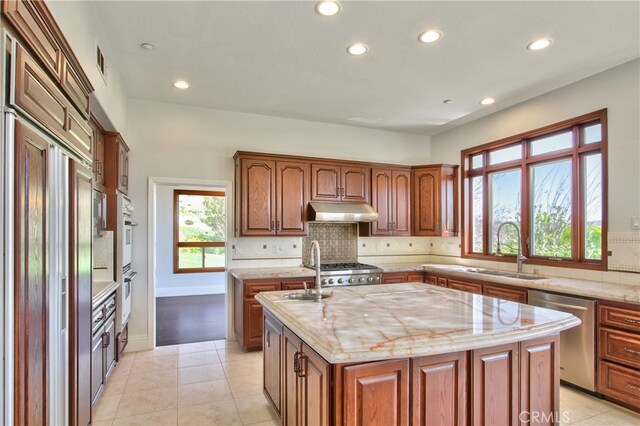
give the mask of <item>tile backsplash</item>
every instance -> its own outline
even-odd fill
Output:
[[[309,229],[308,236],[302,238],[302,258],[303,264],[311,264],[310,254],[311,241],[316,240],[319,242],[322,263],[350,263],[358,261],[358,225],[354,223],[309,223]]]
[[[105,231],[102,236],[93,238],[93,277],[94,281],[103,281],[112,280],[114,275],[114,268],[113,264],[114,254],[114,235],[112,231]]]
[[[608,249],[610,253],[608,260],[608,266],[609,270],[640,273],[640,232],[608,232]]]

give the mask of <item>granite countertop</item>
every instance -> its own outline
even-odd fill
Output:
[[[547,291],[606,300],[640,304],[640,286],[628,284],[573,279],[571,278],[549,277],[542,276],[536,280],[527,280],[469,272],[467,270],[472,268],[456,265],[446,265],[424,264],[425,271],[465,278],[504,284],[536,290]]]
[[[580,320],[570,314],[469,293],[416,283],[368,286],[358,286],[328,289],[331,296],[320,303],[286,299],[283,291],[259,293],[256,298],[260,303],[330,363],[357,362],[430,355],[462,351],[511,343],[557,333],[580,324]]]
[[[405,272],[422,272],[424,269],[423,263],[403,263],[397,262],[399,263],[375,263],[375,265],[381,268],[384,273]]]
[[[240,280],[259,279],[282,278],[310,277],[315,276],[315,270],[307,267],[299,266],[297,267],[279,267],[257,268],[236,268],[229,271],[233,277]]]
[[[120,287],[119,283],[112,281],[94,281],[92,284],[92,304],[94,307],[101,303],[109,296]]]

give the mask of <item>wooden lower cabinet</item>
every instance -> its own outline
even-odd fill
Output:
[[[400,359],[375,362],[344,367],[343,382],[343,415],[344,423],[348,425],[409,425],[409,359]]]
[[[480,284],[458,281],[459,280],[448,279],[448,287],[452,289],[457,290],[463,291],[476,294],[482,294],[482,284]]]
[[[255,295],[264,291],[277,291],[281,289],[281,282],[270,280],[242,280],[234,279],[234,328],[234,333],[243,350],[248,351],[262,349],[263,343],[263,314],[262,305],[255,300]]]
[[[282,371],[281,378],[283,387],[281,413],[284,425],[317,425],[322,426],[330,424],[330,364],[327,362],[287,328],[284,327],[282,349]]]
[[[467,387],[468,357],[466,352],[454,353],[415,358],[411,360],[411,366],[412,382],[411,387],[413,395],[411,421],[411,425],[466,425],[468,421],[468,392]]]
[[[384,273],[382,279],[382,283],[385,284],[406,283],[411,282],[424,282],[424,274],[420,272],[395,272],[391,273]]]
[[[509,287],[492,285],[486,284],[482,284],[482,294],[488,296],[510,301],[526,304],[528,299],[528,293],[526,289],[518,289]]]
[[[500,346],[428,356],[346,364],[330,364],[303,341],[267,311],[265,315],[264,389],[270,403],[280,415],[283,425],[470,425],[556,424],[560,422],[559,395],[559,335],[554,335]],[[606,372],[612,391],[620,392],[619,398],[633,398],[633,386],[637,386],[640,374],[628,379],[627,371],[620,373],[620,367],[612,364]],[[280,342],[279,349],[273,346]]]
[[[513,425],[518,424],[518,374],[519,370],[518,359],[518,343],[480,349],[472,351],[472,363],[471,386],[472,391],[471,404],[471,423],[475,425]]]

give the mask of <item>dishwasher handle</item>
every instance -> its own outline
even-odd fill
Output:
[[[582,311],[586,311],[589,309],[586,307],[575,305],[571,305],[557,302],[547,301],[542,302],[546,305],[550,305],[559,307],[560,308],[564,308],[574,310]]]

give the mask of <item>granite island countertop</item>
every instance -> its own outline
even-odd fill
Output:
[[[469,350],[521,341],[558,333],[563,330],[579,325],[581,320],[570,314],[469,293],[416,283],[368,286],[358,286],[326,289],[332,296],[320,302],[291,300],[284,297],[287,291],[267,292],[259,293],[255,298],[287,327],[331,363],[357,362],[431,355]]]

